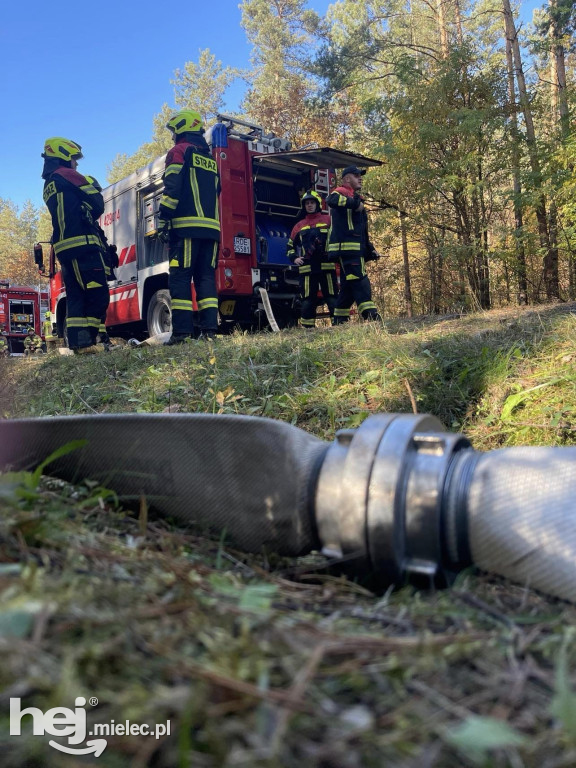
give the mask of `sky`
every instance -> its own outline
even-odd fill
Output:
[[[158,0],[119,0],[94,4],[65,0],[29,0],[22,6],[15,0],[4,3],[0,21],[0,198],[12,200],[21,210],[27,200],[42,207],[42,153],[45,139],[56,135],[71,139],[83,146],[83,156],[78,171],[93,176],[105,187],[108,168],[118,153],[130,155],[152,138],[153,118],[165,103],[174,106],[174,91],[170,79],[189,61],[197,61],[201,49],[208,48],[224,66],[248,68],[250,49],[241,22],[240,0],[193,0],[180,4]],[[228,110],[238,108],[244,87],[240,82],[226,93]],[[522,18],[530,21],[533,8],[542,6],[546,0],[522,0]],[[308,0],[308,6],[324,16],[331,0]]]

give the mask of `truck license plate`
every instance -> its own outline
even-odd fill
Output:
[[[236,253],[249,254],[251,253],[251,243],[249,238],[241,237],[234,237],[234,250]]]

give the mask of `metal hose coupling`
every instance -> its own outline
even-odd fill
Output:
[[[327,452],[320,471],[315,496],[316,523],[324,554],[342,560],[343,567],[350,575],[370,574],[370,583],[379,589],[412,581],[419,583],[445,585],[451,574],[471,564],[465,500],[470,476],[478,455],[464,436],[447,432],[436,418],[428,415],[384,414],[369,417],[357,430],[340,430]]]
[[[471,564],[521,584],[576,603],[576,446],[504,448],[483,453],[474,450],[464,435],[446,432],[439,420],[429,415],[391,414],[371,415],[357,429],[338,431],[334,443],[327,443],[292,425],[266,418],[236,415],[135,413],[86,415],[0,421],[0,470],[35,468],[56,450],[46,470],[71,481],[91,478],[114,490],[127,504],[144,496],[158,514],[225,533],[233,545],[248,552],[274,552],[291,558],[321,549],[351,575],[380,590],[412,581],[429,586],[449,582],[451,574]],[[72,440],[80,447],[65,455],[59,449]]]

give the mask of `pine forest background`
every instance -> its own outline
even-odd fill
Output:
[[[252,50],[250,70],[240,71],[224,64],[206,48],[174,73],[174,104],[162,104],[153,119],[152,137],[131,156],[117,155],[109,165],[107,183],[115,182],[168,150],[171,141],[165,120],[174,107],[199,109],[208,125],[226,108],[226,92],[234,82],[244,84],[241,116],[291,140],[294,149],[313,143],[359,152],[384,161],[366,179],[375,242],[385,257],[370,268],[377,301],[388,316],[409,316],[576,299],[576,164],[574,32],[576,11],[573,0],[551,0],[535,13],[532,24],[521,24],[511,0],[341,0],[331,5],[324,18],[306,7],[306,0],[245,0],[241,3],[242,27]],[[30,253],[33,241],[49,239],[48,213],[28,202],[21,209],[10,200],[0,198],[0,275],[16,283],[38,283]]]

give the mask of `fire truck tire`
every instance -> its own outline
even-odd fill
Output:
[[[170,302],[170,292],[166,289],[162,289],[155,292],[151,297],[148,305],[147,314],[147,327],[149,336],[155,336],[159,334],[168,332],[172,330]]]

